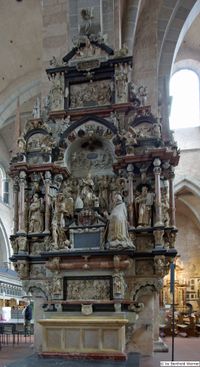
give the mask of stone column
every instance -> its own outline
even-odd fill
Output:
[[[69,22],[69,12],[70,2],[63,0],[53,0],[49,1],[42,1],[42,24],[43,28],[42,47],[42,70],[44,70],[41,76],[41,80],[42,84],[41,88],[42,106],[45,98],[48,94],[51,85],[46,75],[45,69],[50,67],[49,62],[54,55],[59,65],[63,64],[62,63],[62,58],[68,53],[71,42],[69,38],[70,33]],[[76,2],[73,0],[72,5]],[[75,11],[72,15],[76,15]]]
[[[133,179],[134,173],[133,175],[134,166],[131,164],[130,163],[127,167],[128,177],[128,216],[129,222],[131,226],[134,226],[134,221],[133,204],[134,200],[133,195]]]
[[[46,233],[50,233],[50,227],[49,229],[50,221],[50,189],[51,177],[51,173],[52,172],[48,171],[46,172],[45,173],[45,228],[44,232]]]
[[[121,22],[122,16],[122,5],[121,0],[117,0],[113,2],[114,10],[114,20],[113,18],[114,24],[114,48],[115,50],[119,50],[121,47],[121,41],[122,29],[121,25],[122,21]]]
[[[15,235],[18,230],[18,196],[19,188],[18,181],[18,177],[16,177],[14,181],[13,188],[13,196],[14,212],[14,219],[13,217],[14,224],[13,231]]]
[[[155,183],[155,206],[156,216],[154,226],[163,226],[162,219],[161,200],[161,191],[160,182],[161,166],[160,168],[161,162],[159,158],[155,158],[153,162],[154,167]]]
[[[20,171],[19,178],[19,214],[18,221],[19,225],[18,230],[19,233],[25,233],[25,192],[26,176],[26,172],[24,171]]]
[[[44,303],[44,299],[40,297],[36,297],[38,298],[34,298],[34,348],[37,353],[41,353],[42,349],[42,342],[43,338],[42,333],[42,328],[40,324],[37,321],[44,318],[43,309],[42,307]]]
[[[162,320],[160,323],[161,312],[159,304],[159,294],[160,293],[156,292],[154,294],[154,323],[153,327],[154,335],[154,352],[168,352],[168,347],[160,337],[159,334],[159,327],[161,322],[162,324]]]
[[[159,311],[160,313],[159,300],[159,294],[158,292],[154,292],[154,326],[153,324],[154,332],[154,341],[157,341],[159,338],[159,328],[160,320],[160,316]]]
[[[172,227],[176,227],[175,214],[175,205],[174,188],[174,168],[172,165],[170,170],[169,177],[169,194],[170,212],[170,226]]]

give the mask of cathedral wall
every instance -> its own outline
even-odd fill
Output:
[[[199,242],[200,234],[200,230],[191,219],[191,216],[189,212],[182,213],[178,211],[177,212],[177,226],[179,230],[177,235],[176,248],[178,252],[181,256],[181,259],[184,263],[186,268],[191,267],[192,269],[194,264],[195,265],[200,264],[200,249]]]

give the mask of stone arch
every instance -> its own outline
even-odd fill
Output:
[[[3,223],[0,217],[0,243],[1,255],[0,262],[4,262],[8,263],[11,255],[11,249],[7,233]]]
[[[95,172],[92,168],[87,168],[87,164],[84,164],[84,168],[86,168],[86,171],[85,173],[91,171],[89,172],[93,175],[101,175],[106,174],[106,171],[109,175],[109,172],[112,168],[112,164],[114,160],[114,150],[112,145],[111,142],[101,137],[97,137],[97,140],[100,145],[101,143],[101,147],[96,147],[98,148],[93,151],[95,152],[88,152],[87,154],[88,158],[90,154],[91,159],[97,160],[96,161],[97,166],[98,164],[98,168]],[[74,142],[67,148],[65,152],[65,156],[64,160],[66,165],[70,172],[71,172],[72,165],[73,166],[75,167],[75,163],[73,164],[71,162],[73,154],[77,155],[82,151],[81,157],[82,156],[83,158],[84,154],[84,150],[85,151],[82,147],[83,143],[87,143],[89,140],[88,136],[84,138],[80,139],[78,139]],[[100,165],[100,155],[104,154],[104,159],[106,164],[104,168],[100,169],[101,165],[103,168],[103,159],[102,157],[102,162]],[[84,161],[89,163],[89,161],[88,160]],[[93,158],[91,157],[93,154]],[[96,153],[96,158],[95,156]]]
[[[41,287],[40,284],[38,286],[34,285],[30,285],[27,289],[25,286],[27,294],[30,293],[36,298],[41,298],[39,297],[43,298],[44,297],[47,301],[48,299],[49,298],[47,294],[44,290],[41,284]]]
[[[175,183],[175,192],[177,204],[177,213],[179,209],[179,205],[181,208],[185,208],[184,212],[187,211],[190,213],[190,218],[193,218],[194,221],[199,228],[200,228],[200,216],[198,208],[195,208],[195,207],[192,202],[191,202],[183,195],[181,195],[181,192],[188,192],[189,195],[192,194],[197,205],[200,205],[200,188],[198,182],[195,182],[195,180],[191,181],[190,179],[186,178],[182,178],[182,179]]]
[[[181,60],[180,60],[176,62],[173,66],[172,70],[172,74],[173,74],[183,69],[188,69],[194,72],[198,75],[198,76],[200,80],[200,62],[196,60],[189,58]]]
[[[2,104],[0,110],[0,125],[3,126],[5,122],[10,120],[9,119],[11,115],[15,114],[17,103],[17,99],[20,95],[20,104],[21,104],[36,96],[40,94],[41,90],[40,91],[41,85],[41,81],[37,78],[36,80],[32,80],[26,83],[22,84],[17,84],[15,88],[13,88],[12,93],[8,93],[9,97],[5,99],[5,100]]]
[[[153,294],[153,292],[159,292],[162,287],[163,283],[163,280],[161,279],[156,279],[155,281],[147,280],[140,282],[139,283],[135,288],[133,294],[133,300],[137,301],[138,300],[140,296],[148,294]]]
[[[158,71],[158,86],[159,94],[158,101],[161,109],[163,118],[165,122],[163,125],[163,135],[164,139],[169,140],[169,108],[170,104],[169,93],[169,85],[170,75],[173,67],[173,63],[175,59],[177,52],[188,29],[187,21],[191,19],[190,25],[195,18],[194,16],[191,18],[191,13],[198,13],[197,8],[197,2],[200,5],[199,1],[193,0],[187,3],[179,0],[174,3],[170,5],[167,0],[164,0],[161,8],[159,13],[158,28],[158,32],[159,36],[158,40],[159,44]],[[166,11],[170,14],[166,15]]]
[[[105,119],[101,117],[93,115],[88,115],[72,123],[64,132],[61,137],[60,142],[62,145],[63,140],[68,137],[69,134],[74,130],[89,121],[97,122],[108,128],[113,134],[113,135],[117,134],[117,128],[111,123]]]
[[[199,182],[194,179],[191,180],[187,177],[183,177],[175,182],[174,188],[175,194],[176,194],[181,191],[181,190],[186,188],[199,198],[200,198],[200,191]]]
[[[158,73],[159,77],[164,77],[162,76],[167,75],[169,81],[171,69],[179,48],[186,33],[189,27],[192,23],[199,12],[198,8],[200,4],[197,4],[196,0],[192,0],[186,4],[181,1],[176,1],[176,4],[172,4],[171,6],[167,5],[167,1],[165,0],[160,10],[159,16],[158,31],[161,26],[162,18],[165,17],[166,7],[171,11],[171,15],[167,19],[165,23],[165,29],[164,33],[160,31],[160,52],[158,69],[159,71]]]

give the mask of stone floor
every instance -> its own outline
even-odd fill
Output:
[[[147,367],[160,367],[160,361],[171,361],[171,338],[164,338],[165,343],[169,346],[169,352],[161,353],[155,353],[153,357],[142,357],[138,358],[138,354],[131,354],[126,362],[97,361],[85,361],[79,360],[75,361],[69,360],[49,359],[39,358],[34,354],[33,345],[33,336],[32,339],[26,340],[21,340],[19,344],[15,344],[14,346],[10,343],[7,345],[3,345],[0,351],[0,367],[65,367],[78,367],[81,365],[84,367],[90,367],[94,366],[101,367]],[[174,360],[179,361],[200,361],[200,338],[190,337],[192,338],[175,337],[175,356]]]

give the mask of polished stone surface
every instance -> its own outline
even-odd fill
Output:
[[[139,353],[130,353],[128,356],[128,360],[126,361],[111,361],[105,360],[107,361],[93,360],[71,360],[51,358],[42,358],[37,356],[39,355],[34,354],[25,358],[6,365],[6,367],[36,367],[34,366],[41,367],[80,367],[81,364],[84,367],[90,367],[94,366],[101,367],[139,367]]]

